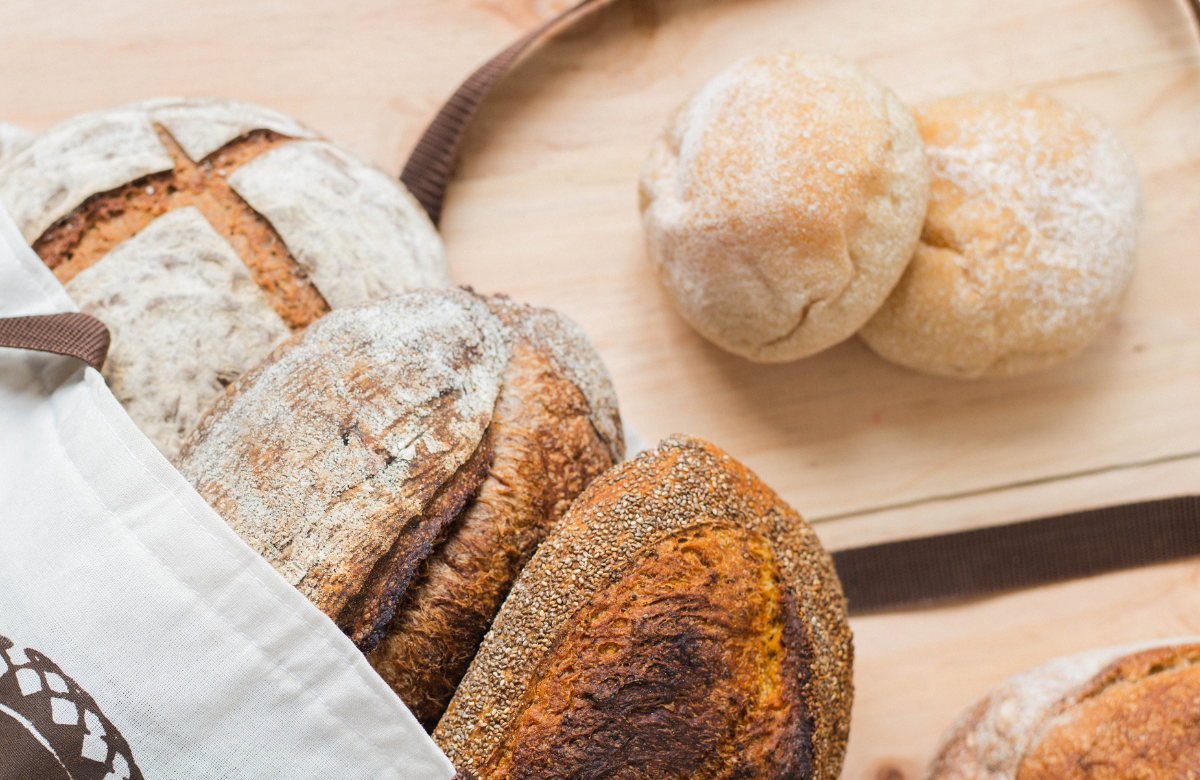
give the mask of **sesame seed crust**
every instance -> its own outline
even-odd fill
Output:
[[[853,651],[844,598],[830,558],[802,518],[747,469],[711,443],[676,435],[634,460],[608,471],[583,493],[522,572],[433,737],[456,765],[487,779],[497,751],[514,738],[512,728],[520,716],[539,664],[553,649],[565,625],[600,592],[622,575],[630,560],[668,536],[700,525],[731,524],[764,537],[769,543],[785,587],[792,593],[813,654],[800,693],[812,717],[812,764],[817,780],[835,780],[840,770],[847,740],[852,692],[851,671]]]

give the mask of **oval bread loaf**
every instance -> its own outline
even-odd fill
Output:
[[[852,693],[852,643],[841,589],[830,557],[801,517],[744,467],[709,442],[674,436],[652,451],[606,473],[585,490],[524,569],[433,736],[461,772],[486,780],[577,778],[838,778],[845,750]]]
[[[579,327],[553,312],[454,289],[420,291],[334,311],[294,337],[234,384],[203,420],[175,460],[176,466],[235,531],[349,635],[428,729],[436,723],[519,570],[558,517],[589,481],[621,458],[624,449],[615,398],[605,369]]]
[[[236,377],[265,357],[289,332],[304,327],[331,309],[386,295],[451,283],[440,239],[422,209],[398,181],[358,159],[282,114],[257,106],[221,100],[158,99],[85,114],[50,128],[0,163],[0,198],[19,228],[83,311],[103,320],[114,336],[104,378],[132,417],[167,456],[173,455],[206,409]]]
[[[1102,649],[1057,659],[1007,679],[974,704],[945,735],[926,776],[931,780],[1100,780],[1104,778],[1187,778],[1200,769],[1200,637]]]

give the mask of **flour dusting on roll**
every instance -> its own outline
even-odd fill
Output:
[[[677,111],[653,146],[641,173],[640,196],[649,259],[683,318],[710,341],[729,351],[757,361],[785,361],[807,356],[850,337],[880,306],[902,274],[919,237],[928,198],[929,174],[920,137],[910,113],[891,91],[856,66],[832,57],[786,52],[741,61],[713,79]]]
[[[908,270],[882,308],[859,334],[876,353],[901,365],[924,372],[962,378],[1017,375],[1050,367],[1080,352],[1112,318],[1134,272],[1141,213],[1141,186],[1133,161],[1114,131],[1088,112],[1036,93],[978,94],[932,102],[915,112],[934,174],[930,208],[919,248]]]

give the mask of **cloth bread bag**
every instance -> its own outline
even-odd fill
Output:
[[[235,535],[133,424],[96,371],[71,358],[0,347],[0,746],[0,777],[79,778],[301,778],[449,780],[455,769],[342,632]],[[77,310],[0,206],[0,317],[56,313]]]

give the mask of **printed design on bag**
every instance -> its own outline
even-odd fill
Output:
[[[134,762],[129,745],[101,711],[94,699],[45,655],[33,649],[18,650],[9,638],[0,636],[0,746],[0,780],[142,780],[142,774]]]

